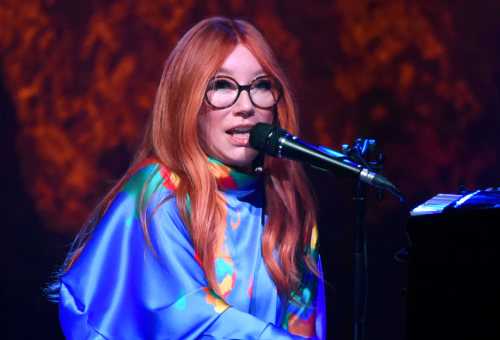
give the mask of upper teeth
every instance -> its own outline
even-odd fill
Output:
[[[250,128],[238,127],[236,128],[234,128],[230,130],[230,132],[235,133],[245,133],[249,132]]]

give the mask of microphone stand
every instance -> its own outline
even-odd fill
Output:
[[[368,288],[368,273],[367,244],[367,235],[365,223],[367,192],[367,184],[358,179],[354,190],[355,218],[353,241],[353,281],[354,285],[353,298],[353,340],[366,340],[366,327]],[[357,138],[352,148],[347,145],[342,146],[343,152],[349,157],[370,170],[376,172],[380,172],[382,168],[383,154],[379,153],[374,161],[368,161],[364,158],[375,155],[376,142],[372,139],[363,139]],[[382,192],[379,188],[377,192],[377,197],[381,199]]]
[[[390,182],[384,177],[376,173],[382,170],[382,154],[375,151],[376,143],[374,139],[357,139],[352,148],[347,145],[343,145],[343,153],[339,153],[324,147],[311,145],[303,141],[277,126],[261,123],[257,123],[250,132],[250,145],[256,149],[279,158],[286,158],[303,162],[324,171],[343,170],[359,177],[354,195],[356,214],[354,233],[354,249],[353,254],[354,278],[354,340],[365,340],[365,330],[367,303],[367,289],[368,285],[366,232],[364,224],[366,205],[367,184],[378,188],[378,198],[381,199],[382,190],[386,190],[398,197],[401,201],[405,201],[402,193]]]

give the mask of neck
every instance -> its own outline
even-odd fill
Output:
[[[250,189],[255,188],[260,178],[259,174],[255,173],[250,167],[236,167],[225,164],[219,160],[209,156],[208,160],[211,172],[213,173],[217,180],[218,185],[221,190],[227,190]]]

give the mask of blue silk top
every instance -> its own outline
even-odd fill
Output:
[[[220,243],[215,262],[216,277],[220,290],[220,297],[209,289],[207,281],[194,250],[190,235],[181,217],[172,193],[179,181],[176,175],[157,163],[150,162],[141,167],[128,181],[117,195],[103,217],[98,223],[85,247],[68,271],[61,277],[60,298],[60,320],[65,336],[70,339],[301,339],[324,339],[326,333],[324,291],[323,282],[310,273],[304,273],[301,288],[289,299],[281,298],[268,272],[261,253],[261,237],[266,219],[263,208],[264,196],[263,183],[259,178],[238,172],[212,159],[210,166],[218,181],[219,188],[226,202],[227,224],[224,239]],[[146,241],[140,219],[141,204],[145,204],[151,244]],[[321,271],[321,264],[316,248],[317,230],[314,230],[311,248]]]

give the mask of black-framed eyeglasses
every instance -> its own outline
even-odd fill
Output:
[[[256,78],[249,84],[245,85],[241,85],[235,80],[228,76],[217,76],[210,80],[205,95],[205,100],[210,106],[216,109],[223,109],[234,105],[238,99],[242,91],[246,91],[249,95],[250,100],[255,107],[262,109],[270,109],[276,105],[281,97],[283,92],[282,87],[278,80],[270,76],[261,76]]]

